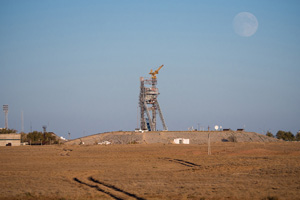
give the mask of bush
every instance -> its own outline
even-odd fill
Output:
[[[274,138],[274,135],[269,131],[267,131],[266,136]]]
[[[31,141],[32,143],[40,141],[44,140],[43,139],[43,134],[42,132],[34,131],[27,134],[27,141]]]
[[[138,144],[138,143],[135,139],[134,141],[128,142],[128,144]]]
[[[284,132],[286,131],[279,130],[276,135],[277,139],[281,139],[287,141],[293,141],[295,140],[295,136],[289,131],[290,132]]]
[[[0,134],[6,134],[17,133],[17,131],[13,129],[8,129],[2,128],[4,129],[0,129]]]
[[[27,134],[22,132],[21,133],[21,142],[27,142],[28,141],[27,138]]]
[[[296,141],[300,141],[300,130],[298,133],[297,131],[296,138],[295,136]]]
[[[29,133],[28,134],[22,133],[21,138],[22,136],[22,141],[25,142],[36,143],[40,143],[42,141],[43,144],[50,144],[50,142],[56,144],[58,143],[58,141],[54,133],[50,132],[46,132],[45,134],[41,132],[35,131]]]
[[[229,142],[237,142],[237,140],[236,136],[232,135],[233,136],[229,136],[228,139]]]

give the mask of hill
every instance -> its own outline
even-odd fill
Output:
[[[168,144],[173,143],[175,138],[182,138],[189,139],[191,144],[204,144],[208,142],[208,134],[210,134],[210,140],[212,143],[217,142],[226,142],[231,141],[232,137],[236,138],[236,142],[275,142],[279,139],[269,137],[264,135],[253,132],[237,131],[168,131],[146,132],[143,133],[139,132],[135,132],[125,131],[123,132],[113,132],[101,133],[80,138],[72,140],[65,142],[65,144],[70,145],[76,145],[80,144],[91,145],[100,143],[106,141],[108,141],[114,144],[147,143],[145,144],[161,143]]]

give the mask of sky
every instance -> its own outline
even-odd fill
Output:
[[[190,127],[205,129],[217,125],[234,130],[238,128],[264,134],[270,130],[274,135],[279,130],[290,131],[295,135],[300,129],[300,7],[300,1],[267,0],[261,1],[225,0],[189,0],[185,1],[171,0],[128,0],[124,1],[98,0],[79,1],[61,0],[0,0],[0,105],[9,104],[8,126],[21,132],[22,128],[21,112],[23,113],[24,131],[29,132],[33,130],[42,131],[42,126],[47,125],[47,131],[53,131],[60,136],[75,138],[103,132],[123,130],[130,131],[137,127],[137,118],[140,77],[149,77],[150,70],[164,65],[157,76],[160,94],[158,100],[169,130],[186,130]],[[256,33],[248,37],[244,37],[236,33],[233,26],[234,17],[241,12],[250,12],[257,18],[258,26]],[[5,114],[0,112],[0,127],[5,127]],[[159,120],[157,129],[163,129]]]

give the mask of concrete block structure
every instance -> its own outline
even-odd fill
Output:
[[[190,140],[188,139],[180,138],[176,138],[175,140],[174,138],[174,143],[177,144],[190,144]]]
[[[0,146],[20,146],[21,142],[21,134],[0,134]]]

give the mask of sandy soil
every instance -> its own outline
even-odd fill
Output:
[[[57,146],[34,146],[0,147],[0,199],[58,199],[62,200],[71,199],[273,199],[300,199],[300,143],[294,142],[277,142],[275,143],[215,143],[211,145],[212,155],[207,155],[207,145],[141,144],[100,146],[102,145],[80,146],[76,145],[72,146],[61,145]]]

